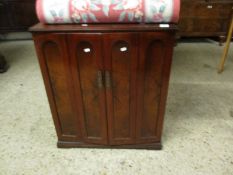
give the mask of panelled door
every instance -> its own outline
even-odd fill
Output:
[[[137,97],[137,123],[136,128],[138,128],[136,135],[137,143],[148,143],[160,141],[161,133],[162,122],[165,106],[166,97],[168,86],[168,82],[170,71],[171,61],[172,55],[171,55],[174,42],[168,34],[160,32],[162,33],[146,33],[140,35],[139,57],[138,82],[137,86],[138,90]]]
[[[68,47],[70,50],[70,55],[72,68],[73,80],[76,91],[77,104],[76,105],[78,109],[79,118],[82,126],[83,138],[86,143],[103,144],[108,144],[107,133],[106,105],[105,100],[105,90],[103,82],[103,65],[102,40],[102,35],[98,34],[81,34],[71,35],[73,34],[67,36]]]
[[[138,35],[130,33],[114,33],[114,35],[110,33],[103,35],[104,61],[106,94],[107,104],[108,133],[110,145],[131,144],[135,144],[135,132],[136,106],[136,79],[138,56],[138,46],[137,48]]]

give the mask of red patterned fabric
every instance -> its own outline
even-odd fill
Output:
[[[180,0],[37,0],[36,7],[37,14],[39,19],[42,23],[49,23],[53,24],[60,23],[177,23],[179,18],[180,4]]]

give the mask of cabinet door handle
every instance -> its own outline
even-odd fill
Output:
[[[106,88],[111,88],[111,75],[109,71],[105,71],[105,84]]]
[[[97,75],[97,80],[98,88],[101,89],[103,88],[103,75],[101,70],[98,70]]]

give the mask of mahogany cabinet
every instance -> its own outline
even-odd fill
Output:
[[[37,23],[38,21],[35,10],[35,0],[0,0],[0,33],[15,31],[27,31],[29,27]]]
[[[230,24],[231,17],[233,10],[233,0],[181,0],[180,20],[179,23],[179,34],[180,36],[189,37],[211,37],[215,36],[221,38],[220,43],[224,41]]]
[[[87,26],[77,25],[45,25],[39,24],[31,28],[46,89],[55,125],[58,137],[58,147],[71,147],[132,148],[161,149],[161,138],[166,99],[168,87],[170,71],[176,26],[172,24],[169,28],[163,29],[157,25],[140,25],[136,24],[120,25],[91,25]]]

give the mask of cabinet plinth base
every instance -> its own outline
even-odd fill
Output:
[[[104,148],[102,149],[106,148],[123,149],[141,149],[156,150],[160,150],[162,149],[162,145],[161,142],[150,143],[146,144],[142,144],[124,145],[106,145],[88,144],[80,142],[74,142],[58,141],[57,143],[57,147],[60,148]]]

